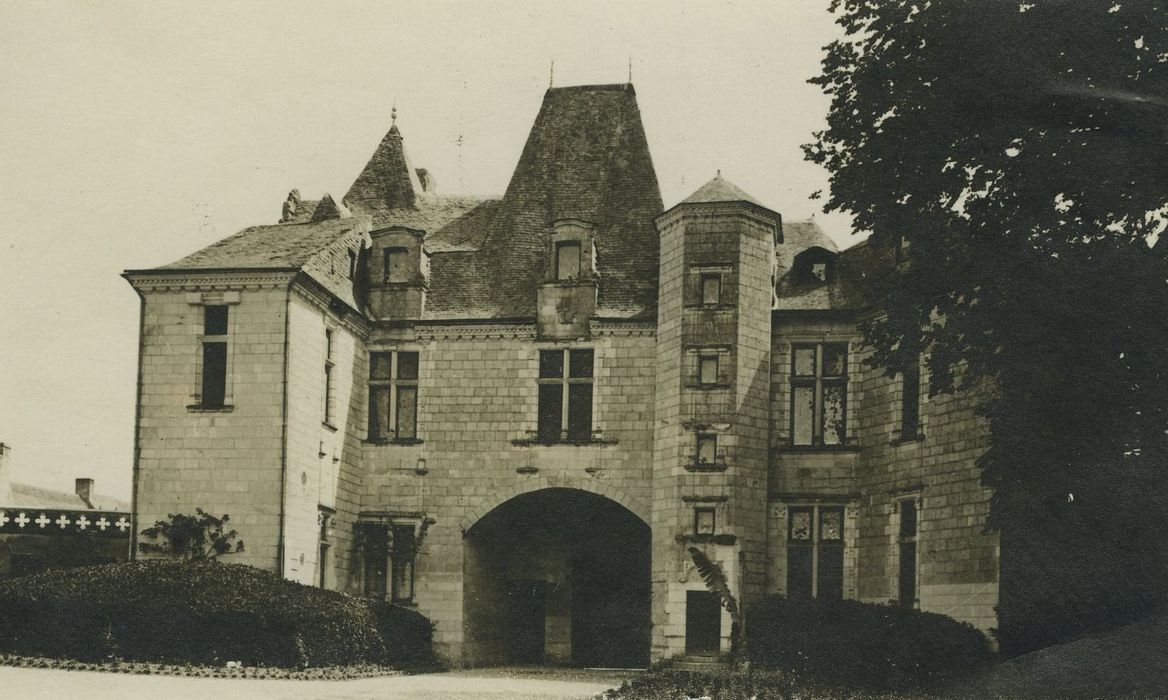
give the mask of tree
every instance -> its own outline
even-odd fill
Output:
[[[178,514],[169,514],[166,520],[157,521],[153,526],[142,530],[141,534],[152,539],[162,539],[161,543],[139,542],[139,551],[150,554],[159,554],[189,560],[209,560],[230,552],[244,552],[244,541],[232,542],[238,536],[235,530],[223,531],[230,518],[225,514],[219,518],[209,515],[200,508],[196,508],[196,515]]]
[[[709,591],[716,596],[720,604],[730,614],[732,623],[732,652],[734,661],[749,664],[745,619],[744,612],[730,589],[728,581],[722,568],[698,548],[691,546],[687,548],[698,572]]]
[[[989,524],[1002,534],[1000,618],[1003,648],[1020,650],[1113,622],[1160,601],[1168,557],[1158,530],[1168,523],[1164,497],[1168,452],[1168,266],[1159,240],[1168,214],[1168,3],[1159,0],[1101,2],[969,0],[834,0],[833,9],[846,36],[828,46],[821,76],[811,80],[832,98],[827,128],[805,147],[807,158],[827,167],[832,183],[824,208],[852,213],[857,230],[870,232],[869,245],[887,258],[903,251],[908,260],[869,281],[878,313],[862,325],[875,362],[892,375],[926,349],[931,394],[975,389],[990,426],[991,445],[979,462],[984,483],[994,490]]]

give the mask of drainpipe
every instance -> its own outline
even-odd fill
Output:
[[[132,458],[132,483],[130,513],[131,521],[131,527],[128,556],[129,560],[136,560],[137,556],[138,528],[138,499],[140,464],[140,443],[142,408],[145,312],[146,302],[145,298],[141,291],[131,283],[140,300],[138,348],[138,359],[135,406],[134,440]]]
[[[287,502],[287,456],[288,422],[288,374],[289,368],[290,304],[292,289],[296,280],[295,273],[286,288],[283,348],[281,430],[280,485],[280,494],[277,554],[278,560],[277,573],[281,578],[285,578],[286,540],[285,530]]]

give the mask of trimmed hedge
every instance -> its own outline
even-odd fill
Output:
[[[751,659],[760,666],[782,670],[812,682],[837,687],[862,688],[869,691],[898,690],[936,686],[967,673],[989,660],[991,655],[986,637],[973,627],[943,615],[852,601],[790,600],[771,596],[754,607],[746,617]]]
[[[413,665],[431,662],[432,625],[428,619],[415,612],[378,601],[305,586],[249,566],[202,561],[153,560],[57,570],[0,582],[0,652],[91,661],[112,659],[189,664],[221,665],[228,661],[239,661],[248,666],[315,667],[370,663],[388,665]]]

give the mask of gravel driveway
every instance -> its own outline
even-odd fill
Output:
[[[530,700],[539,699],[584,699],[620,684],[627,675],[619,671],[614,672],[547,669],[481,669],[434,674],[359,679],[347,681],[302,681],[200,678],[114,674],[97,672],[0,667],[0,697],[27,699],[83,698],[87,700],[129,700],[141,698],[220,700],[277,700],[303,698],[338,700],[374,699],[471,700],[480,698]]]

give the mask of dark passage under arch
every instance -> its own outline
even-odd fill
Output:
[[[464,661],[473,664],[509,663],[568,664],[583,666],[638,667],[648,664],[650,637],[650,529],[643,521],[618,503],[596,494],[572,489],[554,488],[517,495],[485,515],[464,535]]]

